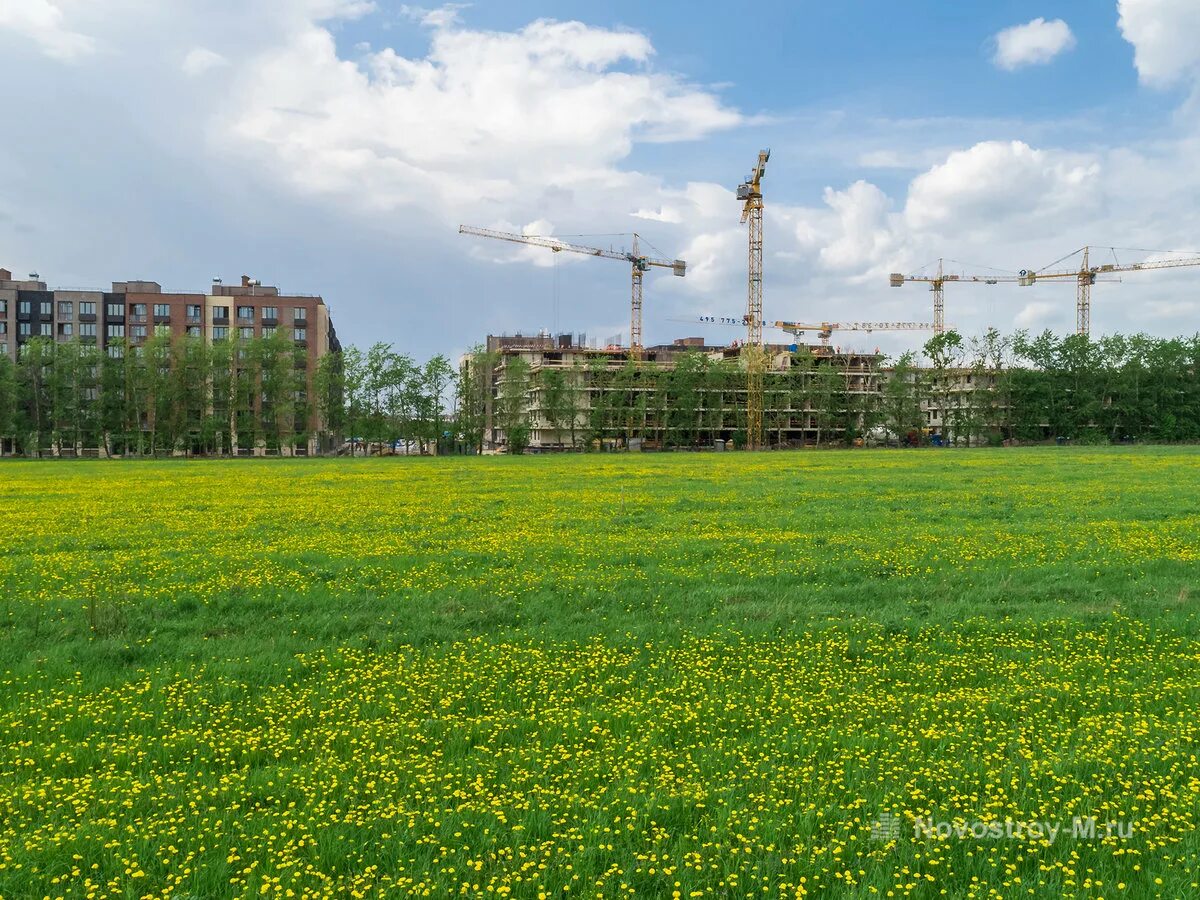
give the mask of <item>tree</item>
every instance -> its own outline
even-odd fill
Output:
[[[839,419],[839,409],[841,405],[838,400],[844,391],[842,377],[834,367],[830,358],[816,360],[810,379],[810,398],[813,406],[816,431],[816,444],[820,447],[822,440],[830,437]]]
[[[900,443],[907,441],[910,434],[920,435],[924,424],[921,406],[922,387],[920,383],[922,376],[912,352],[905,352],[894,362],[891,375],[883,386],[882,411],[884,427]]]
[[[342,351],[342,369],[340,383],[343,392],[344,410],[343,418],[348,435],[350,453],[353,455],[358,444],[363,441],[369,407],[366,384],[367,380],[365,358],[359,348],[351,346]]]
[[[447,392],[454,382],[455,374],[447,358],[439,354],[427,361],[421,372],[420,378],[423,419],[429,422],[428,433],[431,439],[434,454],[439,453],[443,436],[443,411]]]
[[[499,419],[504,435],[509,454],[520,454],[529,446],[531,435],[527,396],[529,388],[530,363],[521,355],[513,355],[507,360],[502,381],[499,408]]]
[[[13,364],[7,354],[0,353],[0,452],[3,452],[3,438],[15,438],[16,432],[18,401],[17,381],[16,374]]]
[[[474,453],[482,452],[492,405],[492,387],[494,370],[499,354],[486,351],[482,345],[475,345],[463,359],[456,387],[456,430],[465,448]]]
[[[540,391],[542,412],[555,436],[555,442],[561,445],[563,428],[567,423],[567,390],[566,379],[560,369],[543,367],[539,373]]]
[[[26,452],[39,457],[48,443],[52,421],[52,402],[49,383],[54,350],[52,341],[41,338],[33,338],[21,347],[17,365],[17,380],[22,396],[23,421],[20,426],[23,434],[27,440]]]
[[[334,351],[326,354],[319,359],[313,378],[313,389],[315,396],[315,405],[326,435],[335,444],[344,436],[346,425],[346,394],[344,356],[342,351]]]
[[[673,368],[662,378],[667,386],[663,392],[664,444],[673,444],[683,446],[695,446],[699,437],[702,393],[706,372],[705,358],[702,354],[689,350],[679,355],[675,360]]]
[[[924,351],[930,362],[930,396],[941,420],[941,429],[947,444],[953,443],[957,436],[958,414],[957,407],[961,401],[961,392],[955,382],[955,368],[960,367],[963,345],[962,338],[957,332],[950,330],[934,336],[925,343]]]

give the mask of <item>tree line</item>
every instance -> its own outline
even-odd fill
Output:
[[[668,369],[630,359],[614,366],[602,354],[571,364],[532,366],[521,356],[501,357],[477,347],[457,371],[441,354],[422,363],[384,343],[326,354],[309,374],[306,352],[280,333],[256,339],[207,342],[199,338],[156,336],[136,347],[116,342],[105,351],[81,341],[29,340],[15,363],[0,355],[0,449],[28,455],[75,453],[97,447],[107,454],[301,452],[313,442],[323,452],[481,452],[489,423],[505,432],[510,452],[528,448],[536,419],[564,447],[601,448],[639,438],[665,448],[702,446],[719,434],[742,440],[745,434],[745,377],[737,362],[684,351]],[[1105,336],[1002,333],[994,329],[971,339],[949,331],[888,362],[870,355],[853,357],[798,348],[787,367],[764,377],[767,443],[781,444],[799,426],[819,444],[857,444],[885,437],[895,443],[971,444],[1052,440],[1091,442],[1200,440],[1200,337]]]
[[[897,444],[999,444],[1005,441],[1160,442],[1200,440],[1200,339],[1112,335],[1093,340],[1087,335],[1018,332],[1008,335],[993,329],[969,339],[953,331],[934,336],[917,352],[907,352],[894,359],[824,353],[800,346],[784,369],[764,376],[764,427],[768,444],[783,445],[787,432],[802,427],[817,444],[857,444],[884,439]],[[745,437],[745,375],[736,360],[714,359],[700,352],[682,352],[669,371],[632,360],[613,368],[602,356],[571,365],[532,367],[521,357],[509,357],[493,399],[491,374],[500,357],[477,350],[459,385],[459,432],[464,447],[479,447],[489,402],[493,424],[506,433],[510,449],[519,451],[529,445],[532,406],[561,446],[605,447],[605,441],[641,438],[666,447],[701,446],[720,433],[742,443]]]
[[[27,455],[73,455],[89,448],[107,455],[140,455],[166,452],[231,453],[255,447],[292,448],[307,442],[313,405],[306,375],[306,354],[280,333],[252,340],[206,342],[199,338],[156,336],[137,346],[114,340],[106,350],[77,339],[65,342],[36,337],[22,345],[16,363],[0,355],[0,439],[6,439],[12,452]]]
[[[882,390],[883,424],[894,437],[929,436],[928,410],[940,412],[940,424],[935,430],[939,441],[947,444],[1058,440],[1085,443],[1200,441],[1200,334],[1187,338],[1159,338],[1143,334],[1106,336],[1096,339],[1078,333],[1062,337],[1047,330],[1036,335],[1022,330],[1007,336],[992,328],[982,335],[966,339],[953,330],[931,338],[923,347],[923,360],[908,352],[893,362]]]

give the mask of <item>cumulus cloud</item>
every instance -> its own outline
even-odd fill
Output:
[[[1101,162],[1089,154],[1036,149],[1021,141],[988,141],[950,154],[946,160],[912,180],[905,208],[905,217],[911,228],[961,234],[965,228],[984,235],[1002,233],[1015,223],[1026,233],[1053,233],[1064,217],[1076,217],[1091,208],[1100,191]]]
[[[439,18],[427,56],[410,59],[388,48],[353,63],[340,57],[331,32],[315,24],[292,33],[285,43],[264,53],[243,68],[231,94],[232,133],[246,152],[271,158],[274,169],[308,191],[354,194],[375,210],[414,205],[462,207],[486,201],[526,204],[548,190],[571,192],[609,190],[629,181],[616,167],[637,141],[663,142],[695,139],[739,123],[741,117],[709,92],[648,66],[654,48],[643,34],[587,26],[577,22],[536,21],[514,33],[475,31]]]
[[[834,236],[820,251],[821,262],[832,269],[860,272],[891,257],[902,239],[902,230],[891,214],[891,201],[880,188],[861,179],[842,192],[826,187],[824,201],[837,218],[837,228],[833,230]]]
[[[32,41],[48,56],[66,62],[72,62],[91,54],[95,48],[94,38],[66,27],[62,8],[49,0],[4,0],[0,5],[0,31],[8,30],[25,39]]]
[[[1039,16],[1027,23],[1004,29],[995,36],[995,51],[993,62],[1000,68],[1010,71],[1032,65],[1046,64],[1075,45],[1075,38],[1066,22],[1061,19],[1047,20]]]
[[[1193,79],[1200,74],[1200,5],[1192,0],[1118,0],[1119,27],[1125,39],[1134,46],[1136,67],[1141,81],[1154,86],[1168,86],[1185,79]]]

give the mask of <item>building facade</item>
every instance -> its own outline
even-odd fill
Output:
[[[341,349],[328,308],[321,296],[283,293],[276,287],[264,285],[244,275],[239,284],[227,285],[216,279],[207,292],[164,292],[158,282],[140,280],[113,282],[110,291],[51,289],[35,274],[26,279],[14,279],[10,270],[0,269],[0,352],[16,362],[22,346],[35,338],[92,343],[110,356],[138,348],[153,336],[194,337],[209,342],[267,337],[282,332],[303,353],[309,396],[318,364],[323,356]],[[320,430],[314,410],[310,432]]]
[[[488,336],[483,352],[462,357],[460,370],[468,380],[481,382],[482,451],[495,452],[509,450],[511,427],[520,422],[523,441],[533,451],[583,446],[629,448],[736,446],[744,439],[746,399],[745,363],[740,346],[710,346],[700,338],[684,338],[671,344],[647,347],[635,358],[626,347],[587,347],[570,335]],[[764,427],[769,445],[800,446],[845,440],[847,430],[869,429],[881,397],[883,357],[876,353],[845,353],[817,344],[798,356],[795,345],[768,345],[764,383]]]

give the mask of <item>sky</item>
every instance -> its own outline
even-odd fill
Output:
[[[718,344],[741,337],[739,328],[699,326],[699,316],[741,317],[746,303],[746,234],[734,192],[763,147],[772,149],[764,186],[764,319],[832,321],[931,321],[930,296],[922,284],[888,288],[889,272],[928,273],[945,257],[947,269],[968,274],[1041,269],[1089,243],[1104,261],[1130,262],[1200,249],[1200,4],[1192,0],[994,0],[990,3],[765,0],[744,11],[720,2],[485,2],[427,7],[373,0],[0,0],[0,265],[60,287],[103,287],[113,280],[152,279],[169,289],[192,290],[247,274],[284,290],[324,296],[343,343],[387,342],[418,357],[459,353],[489,334],[560,330],[628,341],[629,272],[624,263],[462,236],[457,226],[469,224],[618,249],[636,232],[660,256],[688,260],[687,278],[654,269],[645,284],[646,343],[699,334]],[[1129,274],[1093,289],[1092,333],[1192,334],[1200,328],[1200,268]],[[1074,283],[946,287],[946,321],[960,331],[1074,328]],[[925,334],[840,335],[841,345],[894,352],[922,343]]]

